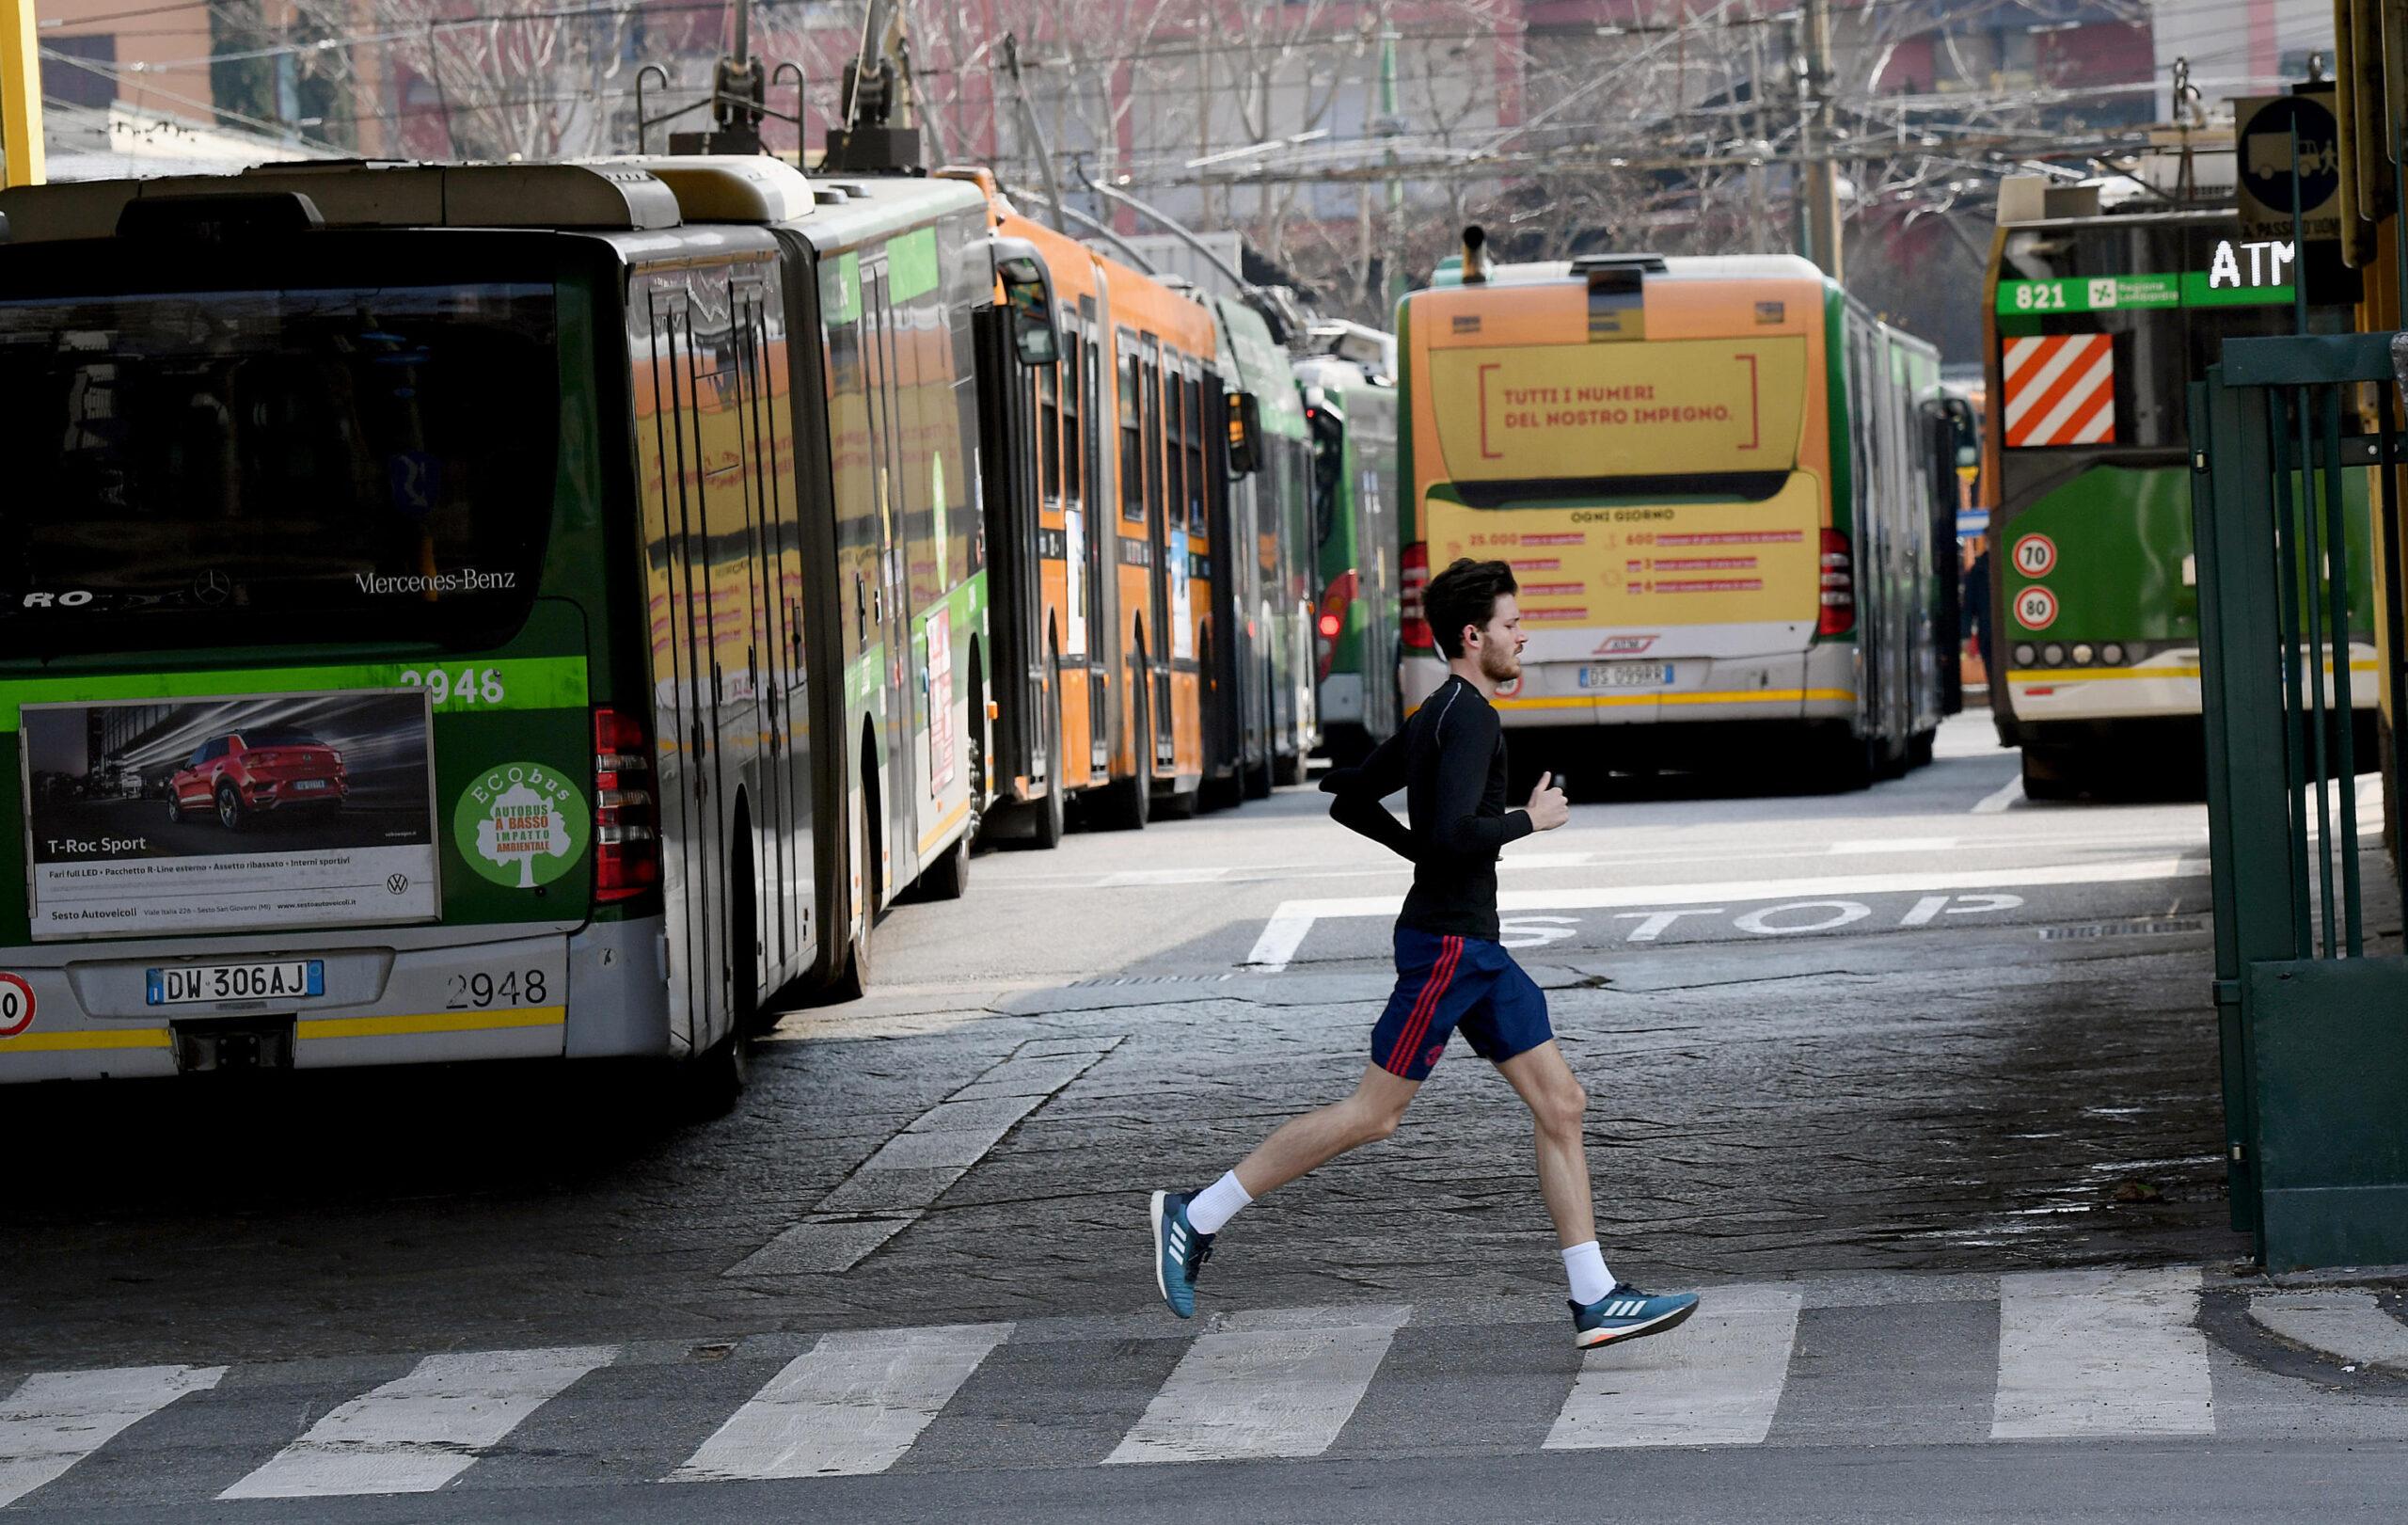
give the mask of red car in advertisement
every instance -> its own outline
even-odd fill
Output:
[[[228,831],[241,831],[254,817],[295,810],[330,811],[341,808],[348,787],[342,754],[304,730],[286,726],[258,728],[214,737],[198,746],[185,766],[171,776],[168,786],[168,818],[181,823],[189,814],[213,815]]]

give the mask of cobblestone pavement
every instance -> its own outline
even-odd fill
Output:
[[[759,1049],[753,1087],[731,1116],[699,1126],[663,1120],[649,1075],[562,1076],[550,1070],[297,1077],[307,1084],[83,1088],[10,1095],[15,1182],[0,1215],[11,1272],[0,1291],[0,1368],[352,1357],[382,1352],[755,1338],[768,1332],[1149,1313],[1143,1193],[1209,1181],[1284,1116],[1342,1094],[1361,1068],[1367,1025],[1387,985],[1383,914],[1405,878],[1297,790],[1233,814],[980,858],[965,900],[897,907],[879,929],[881,990],[866,1002],[792,1012]],[[1827,1273],[1984,1273],[2140,1263],[2226,1264],[2245,1247],[2224,1222],[2201,809],[2194,804],[1995,808],[2016,765],[1964,720],[1934,767],[1857,796],[1753,799],[1650,786],[1576,807],[1573,826],[1508,855],[1508,906],[1592,1103],[1591,1134],[1609,1262],[1647,1284],[1760,1282]],[[1560,1275],[1530,1171],[1529,1120],[1501,1081],[1457,1045],[1395,1138],[1259,1203],[1227,1234],[1207,1291],[1219,1310],[1514,1300],[1552,1317]]]

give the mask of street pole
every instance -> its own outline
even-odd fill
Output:
[[[1386,246],[1382,310],[1392,314],[1402,295],[1405,279],[1402,251],[1404,202],[1403,184],[1394,171],[1397,163],[1394,141],[1402,128],[1397,90],[1397,45],[1401,36],[1389,21],[1384,4],[1381,24],[1380,88],[1379,93],[1380,133],[1385,140],[1384,162],[1390,172],[1386,178]]]
[[[1808,256],[1835,280],[1844,279],[1842,238],[1831,132],[1829,0],[1803,0],[1804,72],[1800,82],[1800,175],[1806,201],[1804,226]]]
[[[5,167],[0,168],[0,186],[40,184],[46,179],[39,56],[36,36],[36,0],[0,0],[0,153],[5,153]]]

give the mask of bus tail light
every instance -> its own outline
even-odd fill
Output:
[[[1424,592],[1429,579],[1427,544],[1417,542],[1403,547],[1401,564],[1401,606],[1402,644],[1409,650],[1427,652],[1434,648],[1434,634],[1427,621],[1424,604]]]
[[[652,791],[652,746],[640,719],[629,712],[601,706],[594,710],[595,807],[596,902],[623,902],[658,887],[661,866],[657,811]]]
[[[1835,530],[1826,529],[1821,532],[1820,580],[1820,602],[1817,634],[1826,637],[1846,635],[1854,631],[1856,621],[1852,551],[1847,536]]]
[[[1349,609],[1356,592],[1357,579],[1355,571],[1350,568],[1332,579],[1323,593],[1321,611],[1317,622],[1319,676],[1323,679],[1328,676]]]

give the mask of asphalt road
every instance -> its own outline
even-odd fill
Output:
[[[1932,767],[1857,795],[1758,798],[1661,780],[1628,786],[1506,858],[1507,925],[1592,1097],[1589,1127],[1608,1262],[1645,1286],[1703,1286],[1707,1309],[1675,1336],[1581,1359],[1568,1346],[1553,1244],[1530,1178],[1529,1120],[1506,1088],[1458,1043],[1396,1137],[1256,1204],[1225,1233],[1194,1325],[1161,1311],[1147,1262],[1144,1193],[1204,1184],[1280,1119],[1348,1089],[1387,983],[1386,920],[1407,878],[1297,789],[1230,814],[979,858],[962,901],[898,906],[878,930],[880,988],[863,1002],[790,1012],[757,1051],[753,1087],[731,1116],[698,1125],[664,1117],[648,1076],[521,1071],[296,1078],[308,1084],[89,1088],[8,1097],[19,1166],[0,1215],[0,1510],[55,1519],[749,1519],[767,1513],[922,1517],[1890,1519],[2368,1517],[2408,1480],[2408,1326],[2384,1284],[2285,1290],[2244,1272],[2222,1196],[2203,814],[2198,804],[2033,805],[2012,788],[2017,763],[1968,717]]]

